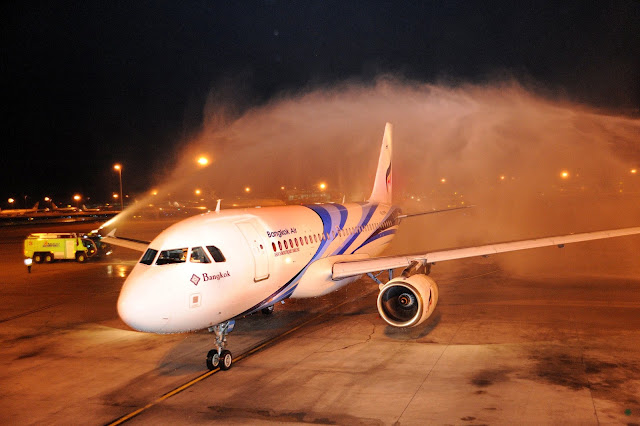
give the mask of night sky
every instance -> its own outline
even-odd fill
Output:
[[[366,83],[385,73],[420,82],[479,83],[510,77],[543,92],[560,93],[573,101],[637,116],[640,111],[640,1],[593,2],[547,2],[511,1],[477,2],[447,0],[442,2],[263,1],[259,2],[115,2],[4,2],[0,29],[3,138],[2,142],[0,207],[6,208],[8,196],[31,205],[46,195],[68,202],[76,191],[96,202],[106,202],[119,183],[111,166],[118,161],[124,165],[123,177],[130,193],[145,191],[154,183],[153,176],[172,167],[181,142],[201,129],[204,105],[212,89],[221,89],[239,111],[284,95],[349,80]]]

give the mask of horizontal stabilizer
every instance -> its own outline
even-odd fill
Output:
[[[398,215],[398,219],[402,219],[424,215],[439,213],[454,211],[464,209],[470,208],[476,206],[470,205],[472,206],[464,206],[444,209],[427,211],[407,214],[404,214]]]

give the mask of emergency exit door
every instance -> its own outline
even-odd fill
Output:
[[[257,229],[261,229],[260,225],[255,222],[254,220],[247,221],[236,223],[236,225],[242,233],[253,254],[254,268],[254,281],[257,282],[269,278],[269,266],[266,246]]]

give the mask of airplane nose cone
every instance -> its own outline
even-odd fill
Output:
[[[145,291],[146,286],[141,283],[131,282],[126,282],[120,294],[117,304],[117,310],[120,317],[127,325],[134,329],[147,332],[162,333],[167,327],[169,320],[169,314],[162,297],[162,292],[155,291]]]

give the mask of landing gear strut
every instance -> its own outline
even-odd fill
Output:
[[[213,370],[219,367],[222,370],[227,370],[231,368],[233,360],[232,359],[232,355],[230,351],[225,349],[226,345],[227,334],[231,332],[235,325],[235,321],[230,320],[208,328],[208,331],[215,334],[215,349],[210,350],[207,355],[206,362],[207,367],[209,370]]]

